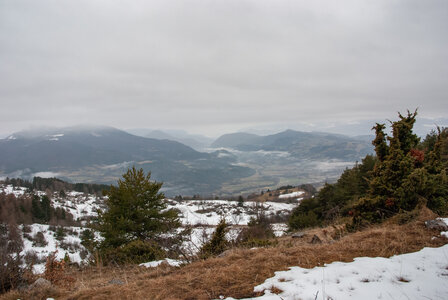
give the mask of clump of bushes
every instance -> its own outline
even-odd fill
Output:
[[[275,241],[270,240],[275,237],[272,228],[268,219],[262,212],[255,218],[252,217],[246,228],[242,229],[238,236],[236,240],[236,244],[240,246],[252,248],[253,247],[264,247],[274,245]]]
[[[102,250],[102,256],[103,262],[107,263],[126,264],[130,263],[133,264],[138,264],[150,261],[158,260],[166,257],[165,251],[157,243],[150,241],[135,240],[116,248],[108,248]]]
[[[406,116],[399,114],[399,121],[391,122],[392,132],[390,136],[384,133],[385,124],[377,124],[373,128],[377,137],[371,142],[375,147],[376,156],[368,155],[363,159],[361,164],[356,164],[352,169],[346,169],[335,184],[326,184],[314,198],[305,199],[292,213],[289,220],[289,226],[291,230],[330,224],[337,220],[348,220],[347,229],[355,230],[366,225],[380,222],[397,214],[402,214],[399,222],[407,222],[414,216],[410,212],[417,208],[425,205],[438,214],[448,214],[448,179],[447,175],[448,159],[448,128],[438,128],[438,132],[432,131],[423,142],[412,131],[417,112],[412,113],[408,112]]]

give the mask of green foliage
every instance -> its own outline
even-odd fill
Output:
[[[60,227],[57,228],[55,234],[55,239],[61,242],[62,241],[63,241],[66,235],[64,228],[60,226]]]
[[[258,247],[258,246],[271,244],[273,243],[269,240],[275,237],[271,226],[269,221],[263,213],[261,213],[255,218],[251,218],[249,222],[247,227],[242,229],[237,238],[236,243],[241,246],[250,247]]]
[[[351,207],[361,197],[365,196],[369,188],[369,182],[371,178],[371,174],[377,159],[371,155],[367,155],[360,164],[356,164],[353,168],[345,170],[339,179],[335,184],[325,184],[324,186],[315,197],[302,200],[299,206],[293,210],[288,223],[290,230],[294,230],[317,226],[332,222],[336,219],[342,216],[348,216]]]
[[[383,126],[380,130],[376,130],[377,137],[373,142],[377,153],[387,153],[376,163],[373,173],[368,194],[353,207],[354,214],[353,225],[359,226],[365,223],[375,223],[403,211],[411,211],[421,203],[425,203],[431,209],[439,213],[448,213],[448,182],[446,174],[446,162],[442,158],[442,146],[446,139],[446,135],[439,131],[436,137],[434,131],[419,145],[419,139],[412,131],[417,112],[412,113],[408,112],[407,116],[399,115],[399,120],[392,123],[392,136],[386,137],[390,144],[377,142],[384,139]]]
[[[243,247],[250,248],[254,248],[254,247],[258,248],[267,247],[272,247],[278,244],[278,241],[275,239],[263,239],[255,238],[251,238],[240,244],[239,245]]]
[[[406,116],[399,114],[399,121],[391,122],[392,136],[387,136],[384,132],[385,124],[377,124],[373,127],[377,137],[371,142],[375,147],[376,157],[368,155],[360,164],[351,169],[346,169],[335,184],[326,184],[320,191],[314,199],[306,199],[292,212],[289,222],[290,229],[297,229],[329,223],[340,217],[353,216],[352,221],[348,228],[354,229],[369,224],[378,222],[400,213],[403,220],[413,215],[409,213],[420,206],[425,204],[431,209],[440,214],[448,214],[448,181],[447,177],[448,157],[448,130],[438,128],[438,132],[432,131],[421,144],[412,130],[417,112],[408,112]]]
[[[107,210],[99,215],[100,227],[100,231],[104,239],[104,245],[115,247],[123,245],[135,240],[145,240],[154,239],[162,233],[173,230],[179,226],[178,213],[173,210],[166,210],[166,205],[163,193],[158,193],[163,183],[151,182],[149,173],[146,177],[142,169],[138,170],[134,167],[126,172],[123,176],[123,180],[118,180],[118,187],[111,186],[106,202]]]
[[[150,241],[135,240],[128,243],[124,244],[119,247],[115,248],[106,248],[102,249],[102,253],[103,259],[107,262],[113,262],[119,264],[138,264],[150,261],[162,259],[167,256],[165,252],[156,242]]]
[[[83,245],[88,251],[93,252],[97,245],[97,244],[95,240],[95,236],[93,231],[89,229],[84,229],[86,230],[82,231],[80,237],[81,241],[81,245]]]
[[[224,219],[222,219],[216,228],[211,238],[208,242],[204,244],[200,250],[199,256],[204,259],[209,257],[218,255],[225,251],[228,248],[229,244],[225,236],[227,229],[228,225],[226,223]]]
[[[149,257],[153,257],[155,252],[153,243],[169,232],[173,233],[180,224],[177,210],[166,210],[166,204],[164,201],[164,194],[159,192],[162,184],[150,181],[150,174],[146,175],[142,169],[138,170],[134,167],[126,172],[123,176],[123,180],[119,180],[117,187],[111,186],[109,192],[107,192],[108,198],[105,203],[107,207],[107,211],[99,213],[99,230],[104,238],[100,246],[103,253],[107,256],[115,256],[115,260],[122,263],[121,254],[136,255],[136,257],[128,257],[127,260],[137,261],[147,256],[141,252],[147,249]],[[117,252],[112,255],[113,250]]]
[[[238,198],[238,207],[243,207],[244,205],[244,198],[240,195]]]
[[[72,190],[85,193],[100,193],[104,190],[109,190],[109,186],[102,184],[78,183],[73,184],[69,183],[57,178],[48,178],[34,177],[33,182],[29,184],[33,188],[39,190],[44,190],[57,191],[64,192],[60,194],[61,197],[65,197],[65,193],[64,190]]]
[[[294,230],[301,229],[309,227],[314,227],[320,225],[321,223],[316,214],[312,211],[306,211],[308,212],[299,213],[295,213],[290,217],[289,222],[288,224],[290,229]]]

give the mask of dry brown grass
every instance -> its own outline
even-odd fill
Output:
[[[222,295],[226,297],[231,296],[236,298],[256,296],[253,292],[253,287],[263,282],[268,278],[273,276],[275,271],[284,270],[291,266],[298,266],[309,268],[336,261],[352,261],[354,257],[366,256],[375,257],[380,256],[387,257],[397,254],[417,251],[425,247],[439,247],[448,241],[444,238],[431,239],[439,233],[425,229],[423,221],[436,217],[428,210],[423,210],[418,219],[408,224],[402,225],[397,225],[390,222],[351,234],[346,235],[337,240],[331,238],[334,228],[316,229],[309,231],[303,239],[294,239],[287,237],[281,238],[277,247],[251,250],[247,249],[237,249],[225,257],[198,261],[181,268],[162,267],[153,269],[148,269],[135,267],[102,269],[94,268],[77,272],[77,283],[72,289],[61,292],[60,299],[215,299]],[[308,243],[315,233],[322,239],[323,243],[318,245],[312,245]],[[121,285],[112,285],[107,282],[113,278],[119,279],[125,283]]]

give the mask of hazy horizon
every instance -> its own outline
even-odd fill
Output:
[[[260,135],[269,135],[278,133],[287,130],[293,130],[307,132],[320,132],[338,134],[353,136],[374,135],[372,128],[375,122],[386,123],[386,133],[391,135],[391,130],[389,120],[383,119],[377,120],[369,120],[353,122],[342,122],[338,123],[332,122],[328,123],[308,124],[276,124],[272,126],[254,126],[241,128],[231,131],[221,131],[216,135],[209,135],[199,131],[195,132],[180,128],[163,128],[161,127],[147,128],[142,127],[138,128],[122,128],[114,126],[101,124],[76,124],[68,126],[34,126],[11,132],[0,134],[0,139],[5,138],[15,133],[24,132],[54,130],[59,129],[93,128],[110,127],[125,131],[135,135],[144,136],[149,133],[159,131],[177,137],[186,135],[191,136],[196,136],[212,139],[216,139],[225,134],[240,132],[250,133]],[[438,126],[441,127],[448,127],[448,118],[430,119],[418,118],[414,127],[414,132],[423,137]],[[397,116],[390,120],[397,120]]]

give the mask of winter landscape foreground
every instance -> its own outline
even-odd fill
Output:
[[[98,299],[108,298],[111,292],[116,293],[113,298],[128,297],[131,288],[141,282],[164,280],[179,278],[179,283],[164,281],[162,286],[174,285],[176,292],[184,291],[188,298],[238,299],[247,294],[248,285],[252,284],[252,294],[261,299],[444,299],[448,292],[448,233],[426,229],[423,221],[434,216],[429,212],[423,212],[420,218],[414,222],[402,226],[390,225],[381,226],[366,232],[342,236],[335,227],[302,231],[304,237],[296,238],[285,232],[288,226],[281,222],[272,225],[279,244],[273,248],[253,248],[245,250],[230,250],[222,256],[205,261],[189,263],[182,259],[168,259],[144,263],[137,267],[123,267],[113,270],[105,269],[103,274],[91,274],[84,270],[80,279],[75,269],[71,270],[77,278],[76,288],[56,292],[57,298],[72,299],[88,299],[95,294]],[[235,239],[243,227],[262,209],[266,215],[280,220],[301,201],[304,192],[295,192],[280,194],[279,199],[289,199],[291,203],[271,202],[246,202],[241,206],[236,201],[216,200],[180,200],[166,199],[168,206],[179,210],[183,227],[192,226],[191,236],[181,245],[192,255],[209,239],[222,217],[232,226],[226,235],[229,240]],[[21,225],[24,244],[23,256],[33,252],[37,257],[37,263],[33,267],[33,272],[38,275],[44,271],[46,256],[57,250],[56,257],[61,260],[68,256],[71,263],[87,266],[89,259],[79,237],[89,221],[103,205],[104,197],[74,191],[70,191],[63,197],[55,193],[52,198],[52,205],[66,210],[81,226],[65,226],[65,237],[57,239],[56,230],[49,225],[31,224],[25,233]],[[21,197],[27,193],[26,188],[1,185],[0,193]],[[221,280],[222,289],[207,292],[206,286],[211,281]],[[45,246],[37,246],[33,239],[41,231],[46,242]],[[238,285],[234,281],[245,280],[243,291],[238,291]],[[316,244],[310,244],[310,238],[318,235],[321,241]],[[174,299],[172,289],[160,298]],[[149,291],[160,295],[158,284]],[[130,292],[140,299],[142,290]],[[190,281],[190,287],[185,287],[181,280]],[[195,273],[197,269],[207,270],[200,275]],[[261,281],[257,277],[266,278],[262,283],[254,284]],[[38,195],[45,195],[44,191],[38,191]],[[440,219],[448,224],[448,218]],[[202,291],[193,290],[202,287]],[[234,275],[229,279],[229,272]],[[191,284],[191,280],[199,282]],[[235,270],[235,264],[240,266]],[[296,251],[303,252],[297,255]]]

